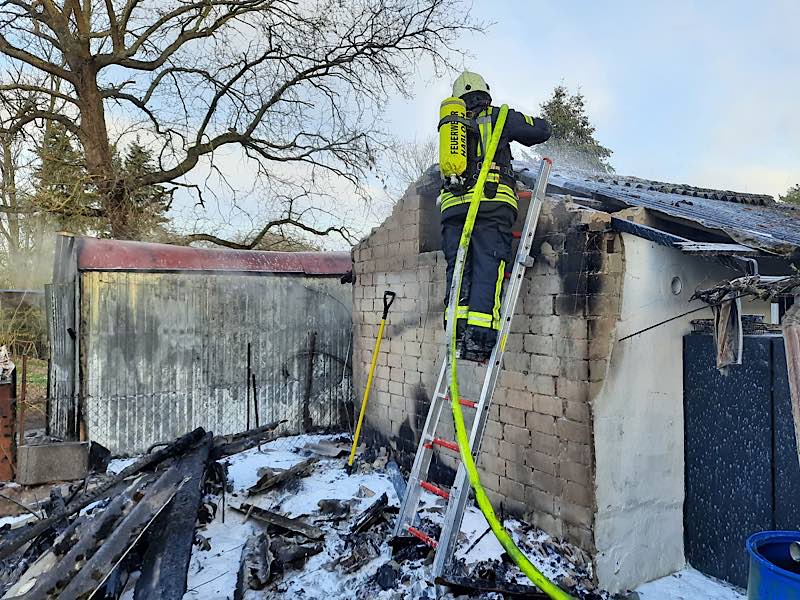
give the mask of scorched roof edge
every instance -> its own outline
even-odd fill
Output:
[[[284,252],[197,248],[157,243],[77,237],[77,265],[79,270],[112,271],[186,271],[272,273],[290,273],[321,276],[340,276],[350,271],[352,267],[350,252]]]

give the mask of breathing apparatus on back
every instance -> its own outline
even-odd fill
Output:
[[[476,122],[473,117],[475,109],[487,105],[491,102],[489,87],[480,75],[466,71],[455,80],[453,87],[453,95],[443,100],[440,107],[439,136],[439,162],[444,190],[459,195],[465,193],[471,183],[467,180],[468,160],[468,132],[477,133],[478,143],[483,143]]]

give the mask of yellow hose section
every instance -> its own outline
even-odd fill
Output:
[[[512,538],[497,518],[485,490],[482,485],[471,451],[459,399],[457,372],[456,347],[457,342],[455,325],[457,300],[460,296],[465,259],[488,172],[496,151],[505,122],[508,109],[507,105],[502,105],[497,122],[487,148],[485,157],[473,193],[460,240],[455,271],[453,275],[456,279],[455,294],[451,289],[449,312],[450,333],[449,348],[450,372],[450,395],[457,440],[461,458],[467,471],[470,484],[474,491],[478,506],[485,517],[493,533],[511,559],[532,582],[552,599],[569,600],[573,598],[550,581],[539,571],[515,544]]]

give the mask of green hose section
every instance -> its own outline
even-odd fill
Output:
[[[461,408],[457,375],[456,344],[456,311],[462,283],[465,260],[484,187],[504,126],[509,106],[503,105],[500,109],[498,119],[487,147],[478,179],[475,186],[462,232],[453,276],[456,280],[452,283],[448,314],[450,377],[450,395],[457,440],[461,458],[468,474],[469,482],[475,493],[477,504],[487,521],[493,533],[510,558],[532,582],[552,599],[561,600],[572,600],[572,597],[546,578],[531,562],[516,545],[497,517],[480,479],[471,451]]]

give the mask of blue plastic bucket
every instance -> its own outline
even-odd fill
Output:
[[[746,545],[750,560],[748,583],[748,600],[800,600],[800,563],[793,560],[790,554],[790,544],[795,541],[800,542],[800,532],[784,531],[768,531],[754,534],[748,538]]]

